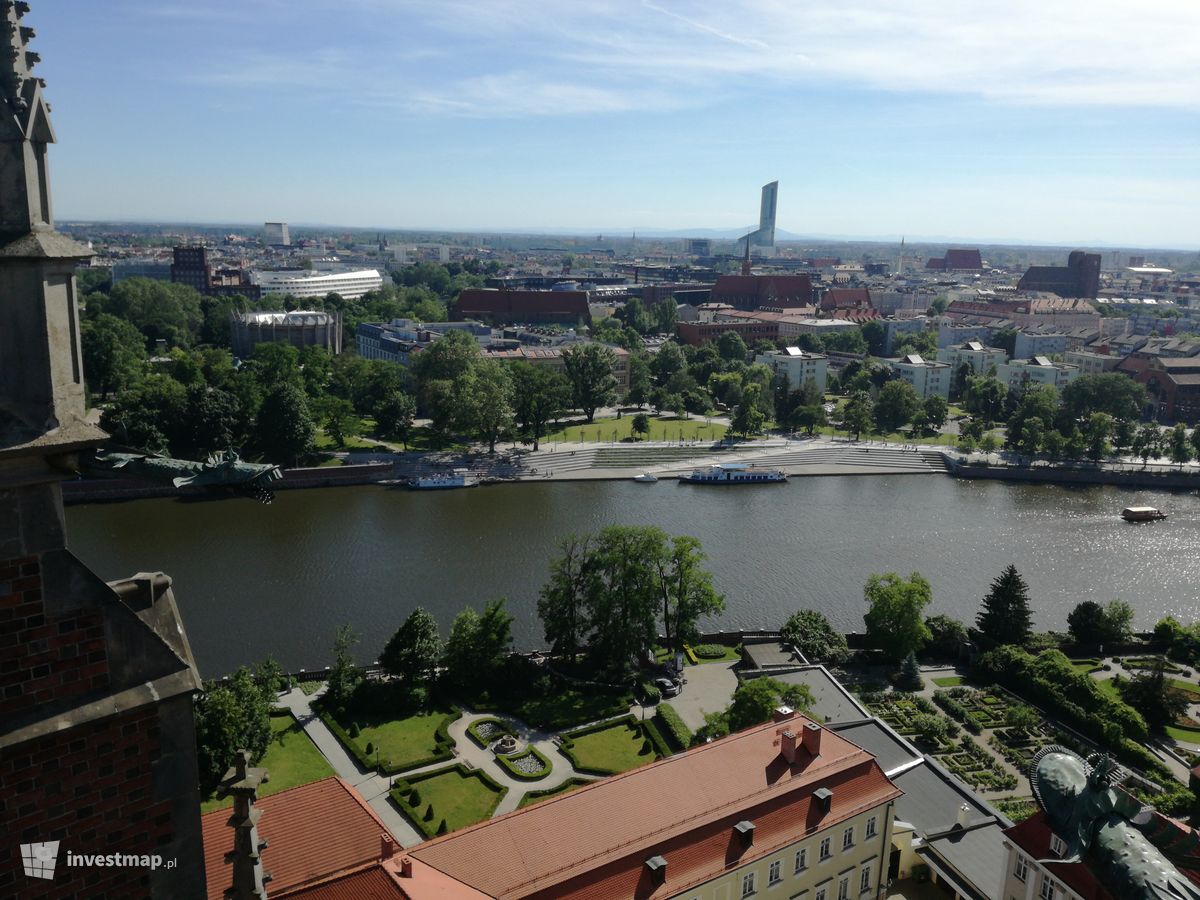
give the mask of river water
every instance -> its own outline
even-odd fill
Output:
[[[174,579],[175,593],[202,675],[212,678],[271,653],[289,670],[327,666],[334,629],[347,621],[363,636],[356,655],[370,661],[415,605],[431,610],[445,631],[461,607],[507,596],[519,649],[543,645],[535,599],[560,538],[615,523],[650,524],[700,538],[728,609],[713,627],[776,628],[798,607],[818,608],[843,630],[862,630],[863,585],[870,572],[921,572],[933,585],[935,611],[971,621],[991,580],[1011,561],[1031,585],[1036,627],[1064,629],[1068,611],[1081,600],[1129,599],[1138,610],[1137,626],[1148,628],[1165,613],[1192,620],[1198,615],[1200,497],[1188,493],[1010,484],[927,475],[794,478],[789,484],[723,488],[602,481],[498,485],[471,490],[421,493],[370,486],[280,492],[270,507],[242,499],[207,502],[156,500],[68,508],[70,548],[107,581],[142,571],[166,571]],[[1132,526],[1117,518],[1122,507],[1155,505],[1171,514],[1166,521]]]

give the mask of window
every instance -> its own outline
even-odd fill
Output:
[[[838,900],[849,900],[849,876],[844,876],[839,880],[838,895]]]
[[[775,885],[781,881],[781,861],[775,861],[770,864],[769,871],[769,885]]]
[[[742,897],[747,897],[756,894],[756,874],[752,872],[747,874],[743,877],[742,892]]]
[[[823,861],[831,857],[831,839],[827,837],[822,840],[820,844],[820,859]]]
[[[1055,900],[1056,892],[1053,882],[1048,878],[1043,878],[1039,891],[1039,897],[1042,900]]]
[[[813,900],[827,900],[826,888],[822,887],[822,888],[817,889]]]
[[[843,850],[850,849],[854,844],[854,827],[850,826],[845,829],[843,835]]]
[[[865,830],[865,838],[873,838],[876,834],[876,825],[877,819],[873,816],[867,820]]]
[[[1050,843],[1050,851],[1055,855],[1061,858],[1066,854],[1066,843],[1057,835],[1052,835]]]
[[[860,893],[864,893],[870,890],[871,886],[871,870],[869,866],[865,866],[861,871],[860,876]]]
[[[1025,857],[1018,855],[1016,859],[1014,870],[1014,876],[1023,883],[1026,881],[1028,873],[1028,865]]]
[[[795,855],[795,873],[799,873],[807,868],[807,849],[799,849]]]

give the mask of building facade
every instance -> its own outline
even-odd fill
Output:
[[[1077,250],[1070,253],[1066,266],[1031,266],[1018,282],[1018,289],[1025,291],[1045,291],[1057,294],[1061,297],[1095,299],[1099,292],[1101,255]]]
[[[1048,385],[1060,389],[1080,375],[1079,367],[1063,364],[1057,364],[1042,356],[1038,356],[1028,360],[1013,360],[1009,363],[998,368],[997,377],[1011,390],[1022,390],[1029,386]]]
[[[337,272],[312,272],[301,270],[275,271],[254,271],[250,277],[265,296],[291,296],[301,300],[323,298],[333,292],[348,300],[359,299],[371,291],[379,290],[383,285],[383,277],[376,269],[365,269]]]
[[[231,346],[234,357],[247,358],[252,354],[254,347],[261,343],[285,343],[298,348],[313,346],[321,347],[335,355],[342,353],[342,314],[340,310],[331,312],[317,311],[265,312],[231,313]]]
[[[924,400],[932,396],[939,396],[948,400],[954,369],[949,363],[926,360],[918,354],[910,354],[900,358],[884,360],[898,377],[912,385]]]
[[[675,328],[679,340],[693,346],[699,346],[707,342],[717,340],[723,333],[732,332],[739,334],[748,346],[759,340],[776,341],[779,336],[779,323],[772,321],[761,321],[717,322],[679,322]]]
[[[948,363],[956,370],[964,363],[968,364],[975,374],[986,375],[994,366],[997,370],[1009,360],[1007,354],[1003,349],[986,346],[976,341],[970,341],[957,346],[939,350],[937,354],[937,361]]]
[[[284,222],[268,222],[264,224],[265,241],[268,245],[280,247],[287,247],[291,245],[290,232],[288,224]]]
[[[795,347],[788,347],[783,350],[767,354],[758,354],[755,358],[755,363],[765,365],[771,368],[777,381],[786,378],[789,385],[795,390],[812,380],[823,394],[827,386],[828,357],[822,354],[810,353]]]

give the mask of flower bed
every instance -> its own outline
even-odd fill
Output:
[[[550,760],[531,745],[523,751],[513,754],[495,756],[498,762],[512,777],[523,780],[538,780],[550,774],[552,767]]]
[[[513,734],[506,722],[496,717],[488,717],[476,720],[467,726],[467,733],[471,740],[485,750],[493,742],[504,735]]]

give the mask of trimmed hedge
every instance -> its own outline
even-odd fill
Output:
[[[470,769],[462,763],[416,775],[408,779],[397,781],[389,794],[394,807],[428,840],[447,832],[446,817],[439,817],[431,804],[421,804],[414,808],[410,805],[409,795],[415,792],[419,794],[418,783],[452,772],[456,772],[465,778],[475,777],[488,788],[497,794],[497,806],[508,790],[482,770]],[[417,813],[422,805],[426,806],[425,813]]]
[[[642,705],[654,705],[661,701],[662,697],[661,690],[652,681],[640,681],[639,688],[642,699]]]
[[[977,717],[954,698],[945,691],[935,691],[933,696],[934,702],[944,710],[952,718],[961,723],[966,730],[974,735],[982,734],[982,728]]]
[[[668,740],[658,725],[657,716],[640,724],[644,735],[650,742],[658,758],[668,758],[674,752]]]
[[[530,781],[539,780],[547,776],[553,768],[549,759],[532,745],[528,745],[525,750],[511,755],[496,755],[496,760],[507,773],[517,779]],[[541,770],[533,774],[524,772],[515,765],[516,761],[531,755],[540,761],[542,766]]]
[[[659,705],[655,716],[656,724],[677,752],[689,748],[694,735],[670,703],[663,702]]]
[[[555,787],[542,790],[526,792],[519,804],[522,807],[558,794],[567,792],[573,788],[593,783],[590,779],[572,777]]]
[[[699,665],[699,660],[697,655],[688,644],[683,644],[683,651],[686,659],[693,665]]]
[[[700,644],[691,648],[694,656],[703,659],[720,659],[724,657],[728,649],[726,646],[719,644]]]
[[[645,723],[639,722],[632,713],[621,717],[600,722],[564,733],[560,737],[560,749],[578,773],[600,776],[610,776],[618,773],[610,770],[582,765],[572,751],[574,739],[585,735],[618,727],[628,727],[650,744],[658,752],[658,745]],[[662,737],[655,732],[658,742],[665,744]],[[670,755],[669,748],[660,755]]]
[[[482,749],[486,749],[491,742],[506,734],[512,734],[512,730],[505,721],[496,717],[487,717],[476,720],[469,725],[466,730],[469,737],[474,743]],[[486,740],[476,731],[477,727],[484,724],[493,724],[499,726],[499,730]]]
[[[376,771],[381,775],[389,776],[405,771],[453,759],[454,740],[448,735],[448,725],[457,719],[461,714],[461,709],[452,705],[451,711],[439,724],[435,730],[435,745],[437,752],[424,758],[408,761],[398,765],[387,758],[381,758],[377,764],[347,731],[340,726],[332,714],[325,710],[319,710],[319,717],[361,767],[367,771]]]

